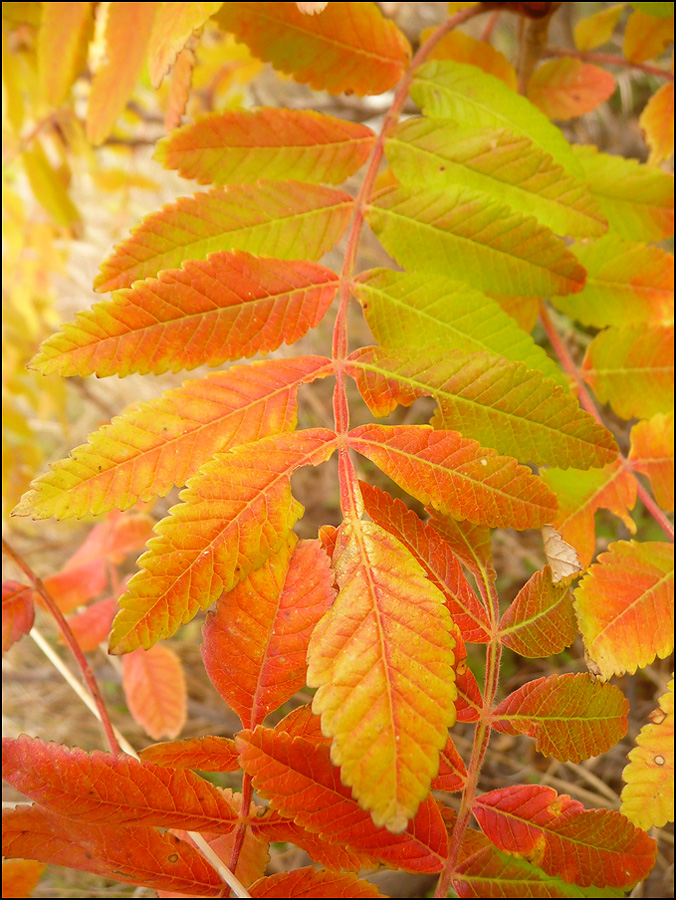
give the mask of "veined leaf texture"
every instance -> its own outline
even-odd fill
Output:
[[[414,65],[405,31],[372,3],[45,4],[20,40],[37,28],[37,81],[48,105],[67,104],[95,30],[86,132],[94,146],[107,141],[144,65],[153,88],[167,80],[167,121],[181,119],[193,72],[196,92],[216,96],[232,76],[241,94],[188,121],[157,141],[153,160],[192,183],[180,197],[145,216],[102,262],[93,289],[108,294],[45,340],[30,365],[45,376],[159,376],[198,369],[195,375],[121,411],[29,485],[13,514],[41,520],[106,515],[115,539],[95,530],[79,555],[45,581],[66,613],[83,647],[93,650],[112,616],[105,571],[146,539],[150,524],[124,531],[130,508],[179,491],[117,598],[108,651],[122,656],[131,713],[159,743],[142,751],[142,761],[20,737],[4,744],[6,778],[36,804],[4,813],[4,852],[188,896],[222,896],[221,873],[198,852],[189,831],[197,832],[254,897],[382,897],[357,871],[382,866],[440,877],[437,896],[621,896],[651,872],[656,844],[644,831],[673,817],[665,787],[673,777],[673,692],[667,691],[629,756],[620,810],[593,809],[540,783],[482,788],[478,777],[491,733],[533,743],[536,752],[574,765],[609,752],[627,733],[628,700],[609,679],[664,660],[673,649],[673,549],[644,534],[643,507],[667,530],[673,494],[673,256],[659,243],[673,235],[673,178],[655,164],[669,155],[668,92],[656,93],[640,119],[651,155],[647,164],[570,143],[556,123],[599,107],[616,87],[604,62],[553,52],[528,74],[489,43],[498,15],[477,39],[450,27],[416,36]],[[177,653],[160,643],[194,621],[207,676],[242,730],[179,740],[186,688]],[[241,107],[248,87],[232,73],[266,64],[327,101]],[[656,13],[627,11],[626,60],[640,65],[660,52],[669,28]],[[3,651],[31,628],[36,593],[21,580],[3,584]],[[574,35],[581,54],[604,45],[623,14],[622,4],[579,23]],[[265,875],[269,846],[292,843],[322,867]],[[557,4],[451,4],[455,27],[499,5],[527,18],[543,6],[547,23]],[[336,485],[320,502],[330,521],[302,540],[296,532],[316,483]],[[592,674],[533,666],[574,646],[581,632]],[[63,228],[80,218],[61,180],[39,200]],[[21,152],[34,191],[56,171],[40,143]],[[622,522],[635,539],[613,541],[597,556],[596,514]],[[192,771],[243,773],[241,794],[222,790]],[[207,85],[199,80],[200,64],[223,41],[230,55]],[[547,563],[538,528],[581,564]],[[518,662],[519,681],[500,684],[500,657]],[[8,27],[39,4],[4,4]],[[17,91],[8,90],[9,121],[23,125]],[[475,744],[453,736],[455,722],[478,729]],[[443,795],[463,791],[459,815]],[[613,415],[632,423],[615,440]],[[500,598],[506,573],[515,590]],[[365,223],[379,244],[365,245]]]

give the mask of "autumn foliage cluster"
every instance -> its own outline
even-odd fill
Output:
[[[155,161],[199,186],[144,218],[101,264],[93,289],[105,296],[45,340],[29,365],[49,386],[64,376],[158,375],[209,366],[215,370],[125,409],[33,481],[12,512],[35,520],[104,517],[63,570],[38,582],[29,568],[3,586],[3,651],[31,629],[36,601],[53,609],[79,658],[104,640],[121,657],[128,705],[154,739],[179,736],[185,700],[178,659],[167,640],[206,609],[201,650],[206,674],[243,726],[232,738],[210,735],[123,751],[99,704],[111,749],[91,752],[24,735],[4,741],[3,777],[31,801],[2,813],[5,857],[62,865],[177,896],[383,897],[364,875],[383,867],[438,876],[435,896],[618,897],[649,875],[657,857],[654,830],[673,819],[673,683],[664,684],[624,766],[620,808],[592,809],[534,777],[481,792],[480,775],[492,735],[528,736],[540,755],[575,764],[609,752],[627,734],[628,699],[611,680],[670,656],[673,646],[673,274],[673,180],[665,165],[673,151],[673,75],[662,55],[672,39],[671,3],[622,3],[575,20],[575,48],[548,44],[559,3],[452,3],[444,24],[415,37],[415,56],[406,34],[373,3],[3,3],[7,114],[30,187],[61,228],[82,227],[44,140],[56,133],[63,153],[116,141],[115,125],[145,65],[152,88],[164,86],[168,133],[155,147]],[[295,108],[232,106],[181,125],[202,33],[227,35],[238,67],[266,63],[322,95],[385,96],[379,122]],[[560,126],[608,103],[624,70],[642,71],[650,88],[640,120],[646,163],[570,141]],[[334,460],[341,521],[302,541],[293,530],[305,511],[292,492],[293,473]],[[500,598],[490,536],[495,529],[542,530],[542,562],[514,598]],[[571,646],[581,634],[587,663],[504,690],[499,676],[502,656],[544,661]],[[332,379],[330,422],[299,421],[298,397]],[[269,844],[283,842],[305,851],[315,865],[266,876]],[[336,317],[329,346],[299,355],[291,348],[330,313]],[[358,269],[367,225],[393,263]],[[595,513],[600,510],[627,530],[598,553]],[[512,62],[491,43],[498,25],[521,37]],[[152,529],[147,505],[176,488],[179,500]],[[241,772],[241,792],[219,788],[201,773]],[[452,738],[456,721],[474,726],[471,749],[462,757]],[[122,585],[116,567],[148,541],[134,576]],[[366,346],[349,327],[359,308],[373,339]],[[319,261],[339,243],[343,252],[337,272]],[[92,604],[113,572],[115,595]],[[43,117],[36,126],[23,112],[30,99]],[[621,55],[601,52],[623,31]],[[637,531],[637,498],[651,526]],[[287,705],[302,688],[312,702]]]

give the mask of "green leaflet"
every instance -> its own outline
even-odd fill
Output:
[[[546,116],[525,98],[518,95],[499,79],[482,71],[474,66],[447,60],[427,62],[417,70],[411,88],[411,96],[427,116],[438,118],[452,118],[463,122],[475,130],[487,128],[505,128],[525,136],[552,156],[554,161],[576,176],[582,175],[582,170],[562,132],[548,120]]]
[[[412,189],[401,187],[387,188],[377,194],[367,211],[368,221],[388,252],[404,267],[427,273],[444,275],[469,282],[480,289],[527,295],[567,294],[581,290],[585,280],[585,271],[558,237],[532,217],[522,215],[480,193],[451,184],[444,189]]]
[[[510,360],[524,362],[528,368],[536,369],[566,388],[567,380],[561,370],[533,340],[493,299],[467,285],[439,275],[421,275],[417,273],[399,273],[386,269],[373,269],[361,274],[353,286],[353,292],[362,305],[367,322],[376,341],[386,348],[428,348],[432,343],[444,349],[454,349],[470,352],[482,350],[499,354]]]
[[[584,237],[599,236],[607,230],[607,224],[597,201],[583,182],[565,171],[549,154],[526,137],[508,129],[487,128],[477,132],[451,120],[420,118],[406,119],[386,140],[386,155],[395,175],[405,185],[439,187],[456,183],[481,191],[525,214],[532,215],[556,233]]]

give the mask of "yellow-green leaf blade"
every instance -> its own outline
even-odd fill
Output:
[[[122,376],[134,372],[159,374],[208,364],[214,366],[222,362],[276,349],[283,343],[293,343],[318,324],[335,296],[338,278],[331,270],[311,262],[256,257],[246,253],[221,251],[202,261],[187,261],[181,269],[164,271],[158,277],[114,293],[112,298],[78,314],[74,320],[44,342],[31,364],[44,374]]]
[[[223,6],[222,2],[167,2],[159,4],[149,42],[148,70],[152,87],[158,88],[164,77],[174,64],[179,53],[193,33],[202,27],[209,18]]]
[[[484,191],[518,211],[533,216],[556,233],[582,237],[602,235],[607,229],[607,224],[598,204],[582,181],[565,171],[550,155],[527,138],[506,128],[473,130],[449,120],[412,118],[399,125],[386,141],[386,154],[394,173],[401,182],[408,186],[442,186],[459,183],[476,190]]]
[[[386,188],[374,198],[367,210],[368,222],[388,252],[404,267],[467,281],[480,289],[531,295],[575,292],[582,288],[585,278],[584,270],[558,237],[532,217],[522,215],[478,192],[454,184],[443,190],[431,188],[418,190],[402,187]]]
[[[426,426],[400,426],[364,425],[352,430],[348,437],[350,446],[371,460],[398,484],[418,499],[446,515],[493,527],[513,527],[519,529],[538,527],[552,520],[556,510],[556,500],[541,480],[511,458],[502,456],[452,431],[436,431]]]
[[[674,190],[673,175],[665,172],[654,166],[643,165],[635,160],[598,152],[595,147],[577,145],[573,150],[584,171],[584,175],[592,193],[599,203],[612,231],[628,240],[645,242],[660,241],[674,234],[674,211],[673,202]]]
[[[139,560],[141,570],[131,580],[120,604],[111,635],[111,652],[126,653],[141,645],[146,649],[159,639],[170,635],[213,602],[223,592],[229,590],[280,548],[302,512],[302,507],[291,495],[290,476],[298,467],[319,464],[329,458],[335,448],[335,433],[326,429],[310,429],[305,431],[278,435],[237,447],[205,464],[180,495],[181,502],[154,528],[158,536],[149,542],[147,551]]]
[[[72,451],[69,458],[53,464],[51,471],[34,481],[13,514],[43,518],[54,516],[60,519],[102,514],[114,508],[127,509],[140,500],[147,501],[156,496],[165,496],[173,486],[183,486],[215,453],[274,434],[295,429],[297,420],[297,392],[300,385],[330,372],[330,362],[322,357],[299,357],[294,359],[263,361],[236,367],[187,382],[181,387],[167,391],[161,397],[135,406],[89,436],[89,442]]]
[[[331,757],[334,764],[341,767],[341,781],[350,786],[362,807],[370,810],[374,823],[397,833],[403,832],[425,797],[438,766],[438,754],[447,741],[447,728],[455,722],[451,621],[441,592],[427,578],[421,566],[397,539],[374,523],[353,520],[343,524],[333,557],[339,589],[334,605],[315,629],[309,648],[308,685],[318,688],[312,710],[322,717],[322,731],[333,738]]]
[[[289,181],[285,182],[261,182],[254,185],[236,185],[182,198],[145,218],[128,239],[119,244],[101,266],[94,285],[97,290],[103,292],[131,286],[134,281],[155,276],[160,270],[178,268],[187,259],[206,259],[209,253],[219,250],[238,250],[281,259],[318,259],[336,243],[347,225],[353,208],[353,200],[349,195],[326,187]]]
[[[439,349],[433,346],[424,355],[416,350],[387,350],[368,346],[353,353],[347,363],[347,370],[356,380],[362,395],[374,415],[388,415],[397,404],[410,405],[420,396],[432,396],[439,406],[432,423],[436,428],[457,430],[485,446],[494,447],[501,453],[524,462],[582,468],[602,466],[616,458],[617,448],[611,433],[580,408],[576,400],[536,370],[529,370],[521,364],[483,353],[469,354]]]
[[[575,175],[581,174],[580,167],[562,133],[535,106],[512,90],[498,78],[483,72],[475,66],[449,61],[431,61],[417,69],[411,88],[411,96],[427,116],[435,118],[448,118],[457,120],[476,130],[487,128],[497,129],[504,128],[525,136],[552,156],[554,161]]]
[[[573,246],[572,250],[587,272],[587,282],[579,294],[552,298],[556,307],[584,324],[600,328],[610,325],[622,326],[637,323],[673,325],[674,311],[674,256],[658,247],[623,240],[616,235],[607,235],[596,241]]]
[[[375,137],[371,129],[365,126],[308,110],[263,108],[256,110],[229,111],[210,115],[174,131],[158,143],[156,157],[166,168],[176,169],[182,177],[195,179],[201,184],[252,183],[261,179],[274,180],[294,179],[303,182],[339,184],[361,167],[366,160]]]
[[[432,344],[448,350],[485,351],[499,354],[510,360],[520,361],[567,388],[567,382],[559,367],[501,307],[497,301],[465,284],[440,275],[395,272],[388,269],[373,269],[361,274],[353,284],[353,293],[360,302],[370,329],[377,343],[388,348],[420,347],[426,349]]]

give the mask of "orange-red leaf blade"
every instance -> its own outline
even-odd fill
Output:
[[[128,707],[133,717],[154,741],[165,737],[171,739],[177,737],[184,725],[187,717],[187,693],[185,675],[180,659],[170,647],[158,644],[147,650],[139,648],[124,657],[122,661],[122,683]]]
[[[599,67],[572,57],[563,57],[543,63],[534,73],[529,82],[528,89],[528,98],[550,118],[563,121],[582,115],[595,109],[613,94],[616,84],[614,75]]]
[[[371,460],[409,493],[446,515],[486,525],[522,529],[541,526],[552,519],[556,509],[555,499],[545,485],[525,467],[517,464],[516,460],[502,456],[452,431],[436,431],[426,426],[397,426],[365,425],[354,429],[349,436],[350,446]]]
[[[512,734],[526,734],[535,739],[537,751],[547,756],[553,756],[559,760],[577,762],[606,752],[626,734],[629,703],[620,690],[612,685],[595,682],[585,673],[576,674],[554,675],[529,682],[506,698],[494,711],[494,726],[496,730]]]
[[[52,464],[52,470],[34,481],[12,514],[43,518],[55,515],[58,519],[107,512],[115,506],[125,509],[139,501],[166,495],[173,486],[181,486],[218,452],[274,434],[294,430],[297,420],[297,392],[300,385],[330,372],[329,361],[321,357],[298,357],[287,360],[260,361],[209,375],[202,379],[185,382],[182,387],[169,390],[159,398],[134,406],[89,436],[89,442],[74,449],[69,458]]]
[[[209,614],[203,630],[203,657],[208,676],[221,695],[240,717],[245,727],[252,728],[293,696],[305,683],[308,643],[316,624],[333,602],[334,592],[328,558],[318,541],[305,541],[297,545],[295,539],[288,541],[258,569],[219,599],[215,611]]]
[[[551,569],[547,566],[542,571],[535,573],[522,589],[504,614],[500,623],[500,639],[503,644],[525,658],[545,658],[560,652],[572,644],[578,633],[570,588],[566,582],[553,583]]]
[[[622,814],[608,810],[584,810],[581,804],[566,795],[558,795],[552,788],[537,785],[525,786],[518,785],[486,793],[475,800],[473,811],[483,831],[498,849],[529,861],[549,874],[557,874],[565,880],[585,887],[591,885],[629,888],[647,876],[653,866],[656,852],[656,842],[636,828]]]
[[[368,127],[309,110],[269,109],[227,111],[205,117],[176,131],[158,143],[156,157],[166,168],[175,169],[184,177],[196,179],[199,184],[251,183],[261,179],[278,180],[293,179],[304,182],[340,184],[366,162],[375,136]]]
[[[407,40],[394,23],[385,19],[374,3],[347,2],[337,5],[329,3],[319,16],[304,16],[293,2],[239,2],[224,4],[216,19],[223,28],[234,33],[237,39],[246,42],[255,55],[316,90],[326,90],[332,93],[380,94],[394,86],[400,79],[408,62],[410,50]]]
[[[201,738],[195,738],[158,743],[145,748],[140,751],[141,760],[159,766],[193,769],[218,772],[234,771],[239,768],[237,751],[233,739],[208,735]]]
[[[326,429],[309,430],[274,436],[221,453],[205,464],[180,495],[182,501],[154,528],[158,536],[149,542],[148,550],[138,562],[142,568],[130,581],[127,592],[121,599],[111,638],[111,651],[118,653],[128,652],[139,646],[147,648],[163,637],[168,637],[224,592],[229,590],[280,548],[303,509],[291,495],[290,476],[298,467],[326,462],[335,448],[335,433]]]
[[[651,481],[656,500],[664,510],[672,510],[674,506],[674,417],[672,413],[667,415],[658,414],[648,420],[639,421],[631,430],[631,447],[629,459],[634,469],[648,476]]]
[[[351,873],[341,873],[318,870],[312,867],[305,867],[296,870],[263,877],[250,886],[249,892],[252,898],[337,898],[373,898],[384,897],[375,886]]]

